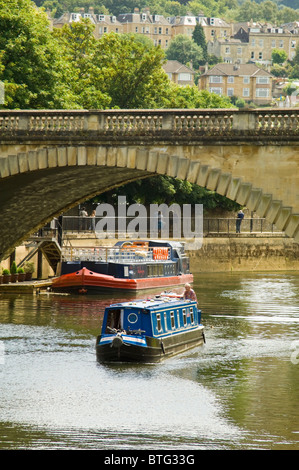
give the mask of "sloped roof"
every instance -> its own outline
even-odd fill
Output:
[[[241,64],[237,66],[233,64],[223,63],[216,65],[202,75],[216,75],[239,76],[256,76],[260,75],[265,76],[272,76],[272,74],[258,67],[254,64]]]
[[[120,14],[117,16],[117,20],[121,23],[127,23],[152,24],[164,24],[168,25],[170,23],[165,18],[163,15],[153,15],[146,13],[141,13],[137,12],[139,13],[126,13]]]
[[[194,74],[195,72],[190,68],[183,64],[178,61],[174,60],[168,60],[163,66],[164,71],[167,73],[187,73]]]

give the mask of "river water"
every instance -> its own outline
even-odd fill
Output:
[[[95,339],[100,330],[104,307],[110,300],[117,301],[125,297],[79,297],[42,294],[37,296],[0,294],[0,449],[42,449],[59,450],[68,449],[129,450],[150,449],[187,450],[299,449],[299,275],[292,273],[197,274],[194,284],[202,311],[202,322],[205,326],[206,344],[189,352],[155,365],[100,365],[95,360]]]

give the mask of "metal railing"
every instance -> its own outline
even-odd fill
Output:
[[[215,233],[220,234],[229,234],[236,233],[236,218],[210,218],[208,219],[204,219],[203,224],[203,230],[204,234],[211,234]],[[244,218],[241,223],[240,229],[242,233],[252,234],[263,233],[281,233],[281,231],[276,228],[275,225],[269,222],[264,218]]]
[[[96,226],[98,221],[103,219],[100,217],[90,217],[68,216],[64,216],[62,220],[62,226],[63,232],[78,233],[90,233],[95,232]],[[236,218],[203,218],[203,236],[216,233],[217,234],[232,234],[236,232]],[[249,234],[268,233],[283,233],[276,228],[274,224],[270,223],[264,218],[254,218],[243,218],[241,225],[241,232]],[[172,219],[169,220],[169,235],[172,236],[173,232]],[[115,233],[118,234],[118,220],[116,216],[115,221]],[[195,224],[194,218],[191,218],[190,225],[191,229],[194,230]],[[126,224],[127,229],[129,224],[134,218],[132,217],[127,217]],[[147,220],[147,227],[150,227],[150,217]]]
[[[87,261],[118,262],[127,262],[142,263],[158,259],[165,260],[170,259],[170,249],[168,248],[163,249],[163,254],[159,255],[158,248],[148,248],[132,247],[128,246],[124,247],[108,246],[93,247],[79,246],[66,246],[62,248],[62,259],[65,261]]]

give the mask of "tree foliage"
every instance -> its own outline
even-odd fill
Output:
[[[273,64],[277,64],[282,65],[287,59],[287,54],[285,50],[281,49],[273,49],[272,54],[272,60]]]
[[[166,52],[166,56],[168,60],[177,60],[183,64],[188,65],[192,64],[195,69],[198,68],[203,59],[203,51],[201,47],[192,39],[186,35],[180,34],[173,38]]]
[[[162,68],[165,58],[164,53],[160,47],[155,47],[151,44],[150,46],[135,38],[134,35],[122,35],[111,33],[102,37],[97,43],[93,60],[94,64],[98,69],[103,79],[103,89],[111,98],[111,106],[123,108],[154,108],[162,106],[163,97],[169,87],[168,78]]]
[[[52,37],[46,15],[38,10],[30,0],[0,0],[0,65],[0,80],[5,83],[6,106],[13,108],[45,108],[58,107],[60,103],[57,85],[57,79],[61,65],[61,58],[57,42]]]

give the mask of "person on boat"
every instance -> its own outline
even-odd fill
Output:
[[[186,300],[193,300],[197,301],[197,297],[195,292],[191,287],[189,283],[186,283],[185,286],[185,290],[183,294],[183,299]]]

